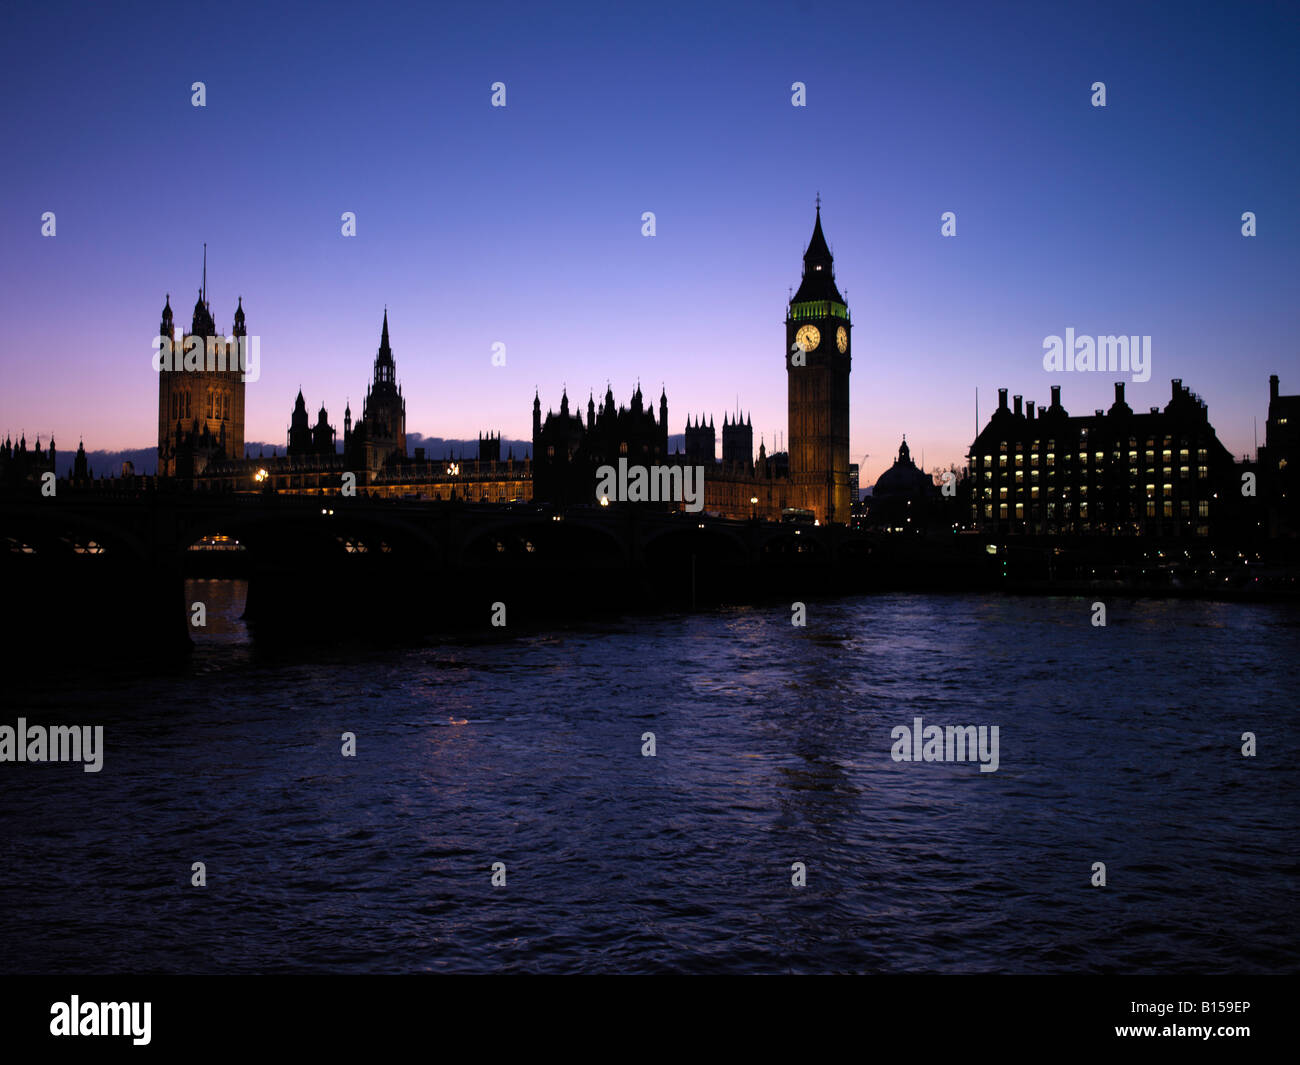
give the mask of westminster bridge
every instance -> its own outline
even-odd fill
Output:
[[[489,627],[497,604],[504,604],[508,622],[542,622],[601,609],[676,607],[853,590],[864,581],[872,548],[869,538],[846,527],[733,520],[631,505],[554,508],[534,503],[499,504],[266,494],[203,494],[153,490],[115,495],[61,491],[49,499],[35,494],[0,499],[0,587],[5,588],[0,635],[12,644],[75,646],[74,633],[101,644],[118,635],[138,648],[142,639],[169,645],[189,644],[187,578],[234,577],[249,581],[245,617],[256,635],[274,638],[349,632],[374,633]]]

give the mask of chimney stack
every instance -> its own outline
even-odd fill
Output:
[[[1016,395],[1014,398],[1014,411],[1015,415],[1020,416],[1023,414],[1022,403],[1022,396]]]
[[[1027,420],[1034,421],[1035,413],[1035,401],[1028,401],[1027,406]]]
[[[1277,400],[1279,396],[1279,379],[1278,375],[1274,374],[1269,377],[1270,389],[1270,400]]]
[[[1115,383],[1115,400],[1116,404],[1124,404],[1124,396],[1125,386],[1124,382],[1120,381]]]
[[[998,409],[1003,411],[1007,409],[1007,404],[1008,388],[1001,388],[998,390],[999,396],[999,405]]]
[[[1052,407],[1060,407],[1060,392],[1061,386],[1057,385],[1051,386]]]

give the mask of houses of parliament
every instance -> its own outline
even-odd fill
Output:
[[[637,386],[628,405],[619,405],[608,387],[599,407],[590,395],[585,418],[571,411],[566,390],[558,409],[542,416],[540,395],[533,396],[531,457],[501,456],[501,434],[480,435],[476,455],[430,457],[421,446],[407,454],[405,408],[385,310],[370,384],[355,424],[350,406],[345,410],[342,447],[323,404],[312,421],[301,389],[292,408],[284,454],[244,456],[245,382],[239,368],[160,369],[158,392],[158,475],[199,491],[327,494],[337,492],[345,472],[354,473],[358,495],[492,502],[538,501],[564,505],[595,504],[596,469],[621,457],[646,465],[691,465],[704,467],[705,511],[724,517],[777,519],[793,510],[823,523],[850,520],[849,419],[851,323],[846,302],[836,286],[832,256],[822,229],[819,201],[799,287],[786,308],[784,359],[788,389],[789,451],[769,454],[762,443],[755,457],[751,419],[724,414],[719,458],[714,418],[687,417],[684,449],[668,454],[668,396],[662,391],[655,410]],[[185,339],[219,335],[207,295],[205,276]],[[241,297],[234,311],[231,337],[247,337],[247,320]],[[171,338],[177,329],[168,295],[162,313],[159,335]]]
[[[658,399],[659,421],[637,386],[629,407],[616,406],[608,388],[599,410],[589,396],[585,419],[571,412],[567,391],[562,396],[559,411],[541,416],[540,397],[534,398],[532,431],[535,491],[540,498],[559,503],[592,502],[597,469],[625,457],[629,464],[699,466],[704,470],[704,511],[724,517],[779,519],[792,513],[823,523],[848,523],[851,513],[849,446],[849,379],[851,363],[851,322],[847,305],[836,285],[832,256],[822,228],[818,201],[812,236],[804,254],[801,284],[786,307],[784,359],[787,379],[789,451],[769,454],[762,443],[755,458],[751,419],[724,415],[719,459],[714,418],[690,416],[685,423],[685,450],[668,454],[668,402],[665,392]]]
[[[336,494],[351,479],[359,496],[447,501],[594,506],[601,466],[696,467],[703,470],[704,512],[731,519],[804,520],[836,525],[852,521],[854,467],[849,464],[849,392],[853,322],[837,284],[818,204],[799,283],[786,308],[783,351],[788,396],[788,451],[754,450],[754,426],[740,411],[722,416],[720,453],[715,417],[692,413],[685,418],[683,446],[671,452],[667,390],[651,401],[637,384],[628,404],[619,404],[609,386],[599,401],[593,391],[580,410],[563,391],[558,408],[543,413],[540,393],[533,394],[530,454],[516,457],[497,433],[480,434],[474,454],[432,456],[418,446],[408,453],[405,405],[385,308],[371,376],[358,419],[344,410],[342,442],[323,404],[313,419],[301,389],[291,409],[284,449],[250,456],[245,443],[245,381],[239,365],[158,369],[157,478],[132,478],[194,492]],[[1268,535],[1300,536],[1300,396],[1281,394],[1277,375],[1270,377],[1266,438],[1253,459],[1237,463],[1216,437],[1204,402],[1175,378],[1169,404],[1139,414],[1126,405],[1121,382],[1110,410],[1070,416],[1053,385],[1051,405],[1008,406],[1004,388],[997,408],[971,444],[955,513],[934,507],[938,489],[901,446],[898,461],[877,482],[867,521],[900,531],[926,524],[921,515],[943,511],[942,525],[1003,536],[1116,535],[1206,538],[1238,521],[1241,478],[1256,477]],[[53,472],[58,458],[52,436],[47,449],[21,435],[0,445],[0,489],[28,486]],[[77,490],[115,490],[121,478],[94,477],[83,446],[78,447],[68,479]],[[218,335],[207,295],[205,276],[183,342]],[[248,338],[242,297],[235,306],[229,342]],[[168,295],[158,329],[163,338],[179,336]],[[680,500],[610,505],[683,509]]]

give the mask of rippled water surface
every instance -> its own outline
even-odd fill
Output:
[[[0,720],[105,725],[106,757],[98,775],[68,764],[0,764],[0,968],[6,971],[829,971],[1292,972],[1298,947],[1296,667],[1300,660],[1300,617],[1293,607],[1187,602],[1112,601],[1104,630],[1081,599],[896,596],[810,602],[803,630],[779,607],[667,616],[395,650],[310,650],[271,659],[253,648],[238,621],[240,585],[202,582],[212,618],[190,663],[166,672],[141,661],[110,672],[23,676],[5,691]],[[974,764],[894,763],[890,730],[919,716],[929,725],[999,725],[1000,769],[986,774]],[[189,886],[194,861],[207,863],[207,887]],[[1258,757],[1241,757],[1244,731],[1258,735]],[[343,732],[356,733],[357,757],[340,757]],[[791,886],[791,863],[806,863],[807,887]],[[1106,863],[1107,887],[1090,886],[1096,861]],[[507,885],[491,886],[492,863],[505,862]],[[642,757],[642,733],[654,732],[658,755]]]

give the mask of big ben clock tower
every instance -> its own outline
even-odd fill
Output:
[[[848,308],[835,283],[832,257],[821,228],[819,197],[814,231],[805,255],[801,285],[790,301],[786,322],[786,352],[790,473],[797,506],[813,511],[821,523],[846,523],[850,520],[849,469],[849,380],[851,361],[851,324]]]

